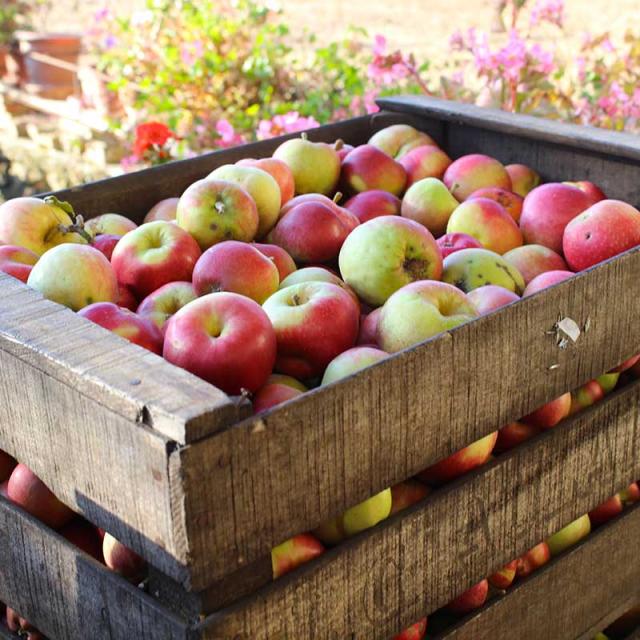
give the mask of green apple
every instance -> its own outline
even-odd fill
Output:
[[[572,522],[547,539],[547,543],[551,552],[552,557],[556,556],[577,543],[591,532],[591,522],[587,513]]]
[[[618,382],[621,373],[614,372],[601,375],[596,380],[600,385],[605,395],[611,393],[615,388]]]
[[[405,217],[416,221],[423,225],[437,237],[443,235],[446,231],[449,219],[454,210],[459,206],[459,202],[453,197],[442,181],[435,178],[426,178],[416,182],[407,190],[402,201],[401,210],[401,215]]]
[[[359,346],[348,350],[342,353],[332,360],[327,367],[322,378],[321,385],[325,385],[344,378],[376,363],[387,358],[388,354],[381,350],[373,347],[363,346]]]

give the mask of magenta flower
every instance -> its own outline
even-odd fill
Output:
[[[186,67],[191,67],[203,58],[204,48],[202,41],[196,39],[195,41],[182,43],[180,47],[180,56],[183,63]]]
[[[533,27],[543,22],[547,22],[555,25],[562,29],[564,22],[564,0],[537,0],[530,14],[530,26]]]
[[[216,142],[218,147],[226,148],[238,145],[244,142],[242,135],[238,134],[231,123],[225,119],[220,119],[216,124],[216,132],[219,136]]]
[[[381,34],[377,34],[374,38],[373,51],[374,56],[382,56],[386,55],[387,42],[385,37]]]
[[[275,116],[270,120],[260,120],[257,130],[257,137],[261,140],[270,138],[289,133],[295,133],[319,126],[319,123],[312,117],[304,117],[295,111],[284,114]]]

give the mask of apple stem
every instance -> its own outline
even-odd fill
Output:
[[[301,139],[306,141],[308,138],[307,134],[306,132],[302,132],[301,135]]]
[[[44,202],[52,207],[56,207],[62,210],[73,220],[71,225],[58,224],[58,229],[63,233],[76,233],[79,235],[90,244],[93,240],[92,236],[84,229],[84,219],[82,215],[78,214],[74,211],[73,207],[69,202],[60,200],[54,196],[48,196],[44,198]]]
[[[342,139],[338,139],[335,141],[334,148],[336,151],[340,151],[344,146],[344,142]]]
[[[338,204],[341,199],[342,199],[343,195],[341,192],[336,192],[336,193],[333,198],[333,202],[336,204]]]

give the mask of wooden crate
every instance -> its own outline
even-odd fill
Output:
[[[79,637],[78,616],[93,616],[100,629],[94,637],[313,638],[384,638],[406,626],[640,476],[638,384],[629,385],[603,402],[410,509],[333,550],[302,570],[269,585],[269,549],[292,535],[302,532],[590,379],[640,351],[640,251],[633,250],[539,294],[416,346],[335,384],[312,391],[257,417],[250,416],[246,404],[51,302],[11,278],[0,275],[0,446],[32,468],[66,503],[146,557],[158,573],[151,586],[172,608],[131,589],[23,515],[2,502],[5,521],[34,532],[37,564],[9,543],[8,576],[0,578],[0,595],[55,638]],[[413,97],[382,101],[383,112],[310,131],[310,139],[361,143],[390,123],[407,122],[430,133],[452,156],[484,151],[506,162],[521,161],[538,169],[545,179],[589,179],[602,185],[610,196],[640,204],[640,150],[634,137]],[[278,138],[60,192],[86,217],[117,210],[138,221],[156,200],[179,194],[187,185],[222,164],[270,154],[283,140]],[[49,548],[65,581],[44,603],[37,593],[24,593],[16,576],[29,565],[46,583]],[[569,349],[561,350],[548,332],[562,316],[589,327]],[[619,557],[620,571],[639,570],[636,558]],[[622,539],[630,530],[617,523],[606,530]],[[613,604],[602,589],[596,599],[599,606]],[[638,523],[637,509],[619,522]],[[117,635],[136,623],[136,636]],[[260,586],[258,594],[226,605]],[[200,613],[216,612],[194,627]]]

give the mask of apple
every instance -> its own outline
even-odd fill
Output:
[[[307,282],[328,282],[336,285],[342,288],[351,295],[356,303],[359,304],[357,296],[353,290],[340,278],[327,268],[310,266],[298,270],[288,276],[280,284],[279,288],[284,289],[292,285]]]
[[[59,529],[72,520],[75,514],[71,509],[61,502],[39,478],[27,467],[23,464],[18,464],[12,472],[8,482],[7,492],[9,499],[46,525],[54,529]]]
[[[259,222],[256,237],[262,238],[272,229],[278,219],[281,206],[281,194],[279,185],[270,173],[254,166],[228,165],[218,167],[208,175],[207,179],[228,181],[238,185],[245,189],[253,199],[257,207]]]
[[[437,146],[429,145],[423,145],[413,149],[407,153],[403,155],[399,162],[405,169],[407,176],[407,186],[425,178],[433,178],[442,179],[447,168],[452,162],[448,155]]]
[[[404,630],[403,632],[395,636],[394,636],[393,640],[423,640],[425,637],[427,626],[428,619],[425,617],[413,625]]]
[[[304,392],[289,385],[278,383],[272,383],[268,382],[260,389],[256,393],[252,400],[252,404],[254,413],[259,413],[289,400],[302,394]]]
[[[479,315],[484,315],[516,301],[520,300],[520,297],[515,293],[503,287],[495,285],[486,285],[470,291],[467,295],[467,298],[475,307]]]
[[[629,204],[615,200],[602,200],[592,206],[569,222],[565,228],[562,243],[564,254],[568,264],[575,271],[581,271],[639,245],[640,241],[640,212]]]
[[[482,154],[470,154],[457,159],[447,168],[443,178],[445,184],[455,198],[460,201],[464,201],[479,189],[489,187],[498,187],[509,191],[512,189],[511,180],[505,168],[498,160]]]
[[[382,311],[382,306],[370,312],[363,318],[361,318],[360,329],[357,341],[357,344],[362,345],[377,345],[377,329],[380,315]]]
[[[338,192],[333,199],[327,197],[321,194],[313,193],[300,195],[295,197],[282,207],[279,218],[283,217],[293,209],[303,204],[315,203],[319,203],[324,205],[331,209],[334,213],[349,230],[352,230],[360,224],[358,217],[348,209],[339,205],[338,203],[342,197],[342,193]]]
[[[462,593],[446,605],[445,609],[450,613],[459,616],[465,615],[483,606],[487,599],[489,588],[489,583],[487,579],[486,578]]]
[[[512,191],[523,198],[531,191],[540,184],[541,180],[540,176],[533,170],[525,165],[519,164],[509,164],[505,168],[512,182]]]
[[[578,188],[585,192],[589,196],[593,205],[596,203],[607,198],[604,192],[596,185],[592,182],[588,181],[579,181],[575,182],[565,182],[565,183]]]
[[[324,282],[302,282],[277,291],[262,305],[273,326],[277,340],[278,352],[275,367],[277,371],[303,380],[321,375],[329,363],[339,354],[355,345],[359,327],[359,309],[351,295],[336,285]]]
[[[449,255],[463,249],[474,248],[482,248],[481,243],[475,238],[467,234],[461,233],[453,233],[449,234],[446,234],[437,239],[438,248],[440,248],[443,260]]]
[[[591,204],[588,196],[578,188],[564,184],[556,183],[548,183],[535,188],[525,197],[520,222],[520,227],[526,244],[533,244],[542,245],[560,254],[563,250],[563,235],[565,228],[571,220],[587,209]]]
[[[431,486],[438,486],[451,481],[486,463],[489,459],[498,438],[498,432],[495,431],[420,472],[417,477]]]
[[[438,334],[449,330],[475,318],[478,313],[464,293],[452,285],[437,281],[423,280],[406,285],[394,293],[385,303],[379,318],[377,334],[377,342],[385,352],[394,353],[424,341]]]
[[[517,224],[520,220],[524,198],[510,191],[497,187],[485,187],[474,192],[469,196],[468,200],[479,198],[486,198],[494,201],[501,205],[504,209],[512,218]]]
[[[509,588],[512,584],[516,576],[516,570],[518,563],[518,559],[515,559],[488,577],[489,583],[496,588],[503,590]]]
[[[336,356],[326,367],[321,383],[321,385],[326,385],[344,378],[385,359],[389,356],[387,353],[376,348],[368,346],[359,346],[347,350]]]
[[[132,230],[137,228],[137,224],[124,216],[113,213],[107,213],[88,220],[84,224],[84,230],[93,237],[105,234],[122,236]]]
[[[256,302],[238,294],[227,292],[220,292],[204,296],[185,305],[169,319],[165,332],[163,355],[166,360],[191,372],[232,395],[239,395],[243,390],[254,392],[262,387],[271,373],[276,359],[276,336],[268,316]]]
[[[38,262],[39,256],[31,250],[21,247],[13,245],[2,245],[0,248],[0,271],[12,276],[26,283],[34,265]]]
[[[562,257],[553,250],[541,245],[530,244],[514,248],[503,255],[505,260],[518,269],[527,284],[537,276],[543,273],[551,271],[568,271],[568,266]]]
[[[414,479],[409,479],[391,487],[392,499],[391,515],[409,507],[425,498],[431,491],[426,485]]]
[[[634,482],[625,489],[619,493],[622,502],[625,507],[640,501],[640,482]]]
[[[605,395],[611,393],[615,388],[619,380],[620,374],[616,372],[602,375],[595,379],[601,387]]]
[[[40,292],[44,297],[77,311],[96,302],[115,302],[118,297],[118,284],[114,270],[109,262],[101,252],[91,246],[75,244],[64,244],[52,248],[44,254],[34,266],[27,280],[28,286]]]
[[[198,244],[190,234],[179,226],[168,221],[155,221],[143,225],[123,236],[113,251],[111,262],[119,283],[129,287],[140,300],[169,282],[190,280],[196,263],[202,254]]]
[[[591,524],[588,513],[579,518],[573,521],[551,536],[546,540],[552,557],[556,556],[577,543],[591,532]]]
[[[623,504],[620,494],[616,494],[590,511],[589,511],[588,516],[592,526],[599,526],[614,518],[623,511]]]
[[[282,374],[274,373],[269,376],[267,380],[267,384],[281,385],[288,386],[294,389],[296,389],[302,392],[306,392],[308,390],[307,386],[295,378]]]
[[[334,146],[322,142],[316,143],[308,140],[306,135],[302,134],[300,138],[290,139],[280,145],[273,153],[273,157],[284,162],[292,171],[294,178],[296,194],[317,193],[327,195],[334,193],[340,177],[340,158]]]
[[[553,286],[574,276],[575,275],[572,271],[557,270],[544,272],[532,279],[527,285],[523,293],[523,297],[527,297],[547,288]]]
[[[519,295],[523,293],[525,287],[523,279],[517,269],[505,261],[503,257],[494,252],[484,249],[471,248],[458,251],[447,256],[443,263],[442,280],[455,286],[467,293],[477,288],[487,285],[495,285],[500,286]]]
[[[336,151],[341,162],[345,158],[347,154],[355,148],[354,146],[346,143],[345,144],[343,140],[339,139],[334,142],[334,148]]]
[[[551,553],[548,544],[545,542],[541,542],[521,556],[517,561],[516,575],[520,578],[525,578],[542,566],[549,562],[551,558]]]
[[[541,430],[537,427],[521,422],[512,422],[499,429],[496,444],[494,450],[495,453],[502,453],[508,451],[539,434]]]
[[[320,525],[313,533],[324,543],[328,545],[334,545],[358,533],[374,526],[389,516],[391,511],[392,501],[391,488],[387,489],[346,510],[343,514]]]
[[[371,190],[383,190],[399,197],[404,191],[407,180],[407,175],[403,166],[377,147],[370,145],[362,145],[349,152],[342,162],[341,169],[341,180],[347,190],[353,193],[359,193]]]
[[[6,606],[6,619],[8,629],[13,632],[17,632],[18,636],[24,640],[46,640],[44,636],[37,630],[28,621],[23,618],[14,610]]]
[[[626,360],[616,367],[612,369],[609,373],[622,373],[635,366],[640,360],[640,354],[636,354]]]
[[[277,183],[280,189],[281,201],[281,206],[293,198],[295,194],[295,183],[294,176],[290,168],[284,161],[273,158],[264,158],[260,159],[242,159],[235,163],[239,166],[244,166],[255,167],[269,173]]]
[[[164,334],[168,320],[181,308],[198,297],[192,283],[185,281],[176,281],[164,285],[144,298],[137,307],[136,312],[141,317],[147,318],[153,322],[158,329]]]
[[[603,389],[599,383],[595,380],[591,380],[572,392],[571,393],[571,403],[570,416],[602,400],[605,394]]]
[[[397,160],[399,160],[405,155],[414,149],[421,146],[437,146],[436,142],[427,134],[409,125],[403,124],[396,124],[385,128],[377,132],[369,139],[368,144],[375,146]]]
[[[107,531],[104,536],[102,548],[104,561],[108,568],[120,575],[130,582],[136,584],[142,581],[146,573],[147,567],[145,560],[132,550],[125,546]]]
[[[0,450],[0,482],[6,481],[10,476],[12,472],[15,468],[17,464],[16,460],[3,450]]]
[[[549,429],[555,426],[561,421],[570,415],[571,407],[571,393],[567,392],[559,397],[545,404],[523,418],[521,422],[543,429]]]
[[[273,578],[274,580],[308,562],[314,559],[324,553],[325,549],[321,542],[312,534],[307,533],[297,535],[272,549],[271,555],[272,561]]]
[[[447,229],[447,225],[452,214],[460,204],[450,193],[444,183],[435,178],[425,178],[414,183],[407,191],[402,201],[401,210],[401,215],[422,224],[436,237],[443,235]]]
[[[118,288],[118,296],[116,302],[117,306],[127,309],[131,311],[136,311],[139,303],[137,299],[128,287],[121,285]]]
[[[378,190],[371,190],[356,194],[345,203],[344,207],[356,215],[361,224],[376,217],[388,215],[399,215],[401,207],[401,200],[394,195],[386,191]]]
[[[177,209],[179,198],[175,197],[164,199],[155,204],[144,217],[143,223],[152,222],[158,220],[172,221],[176,219],[177,213]]]
[[[78,312],[79,315],[146,349],[162,356],[163,344],[163,336],[160,329],[149,319],[109,302],[102,302],[89,305]]]
[[[423,226],[411,220],[396,216],[384,216],[368,221],[352,231],[344,242],[339,255],[339,268],[345,282],[354,289],[360,299],[373,306],[380,306],[396,291],[410,282],[428,279],[439,279],[442,272],[442,260],[439,249],[431,233]]]
[[[122,237],[121,235],[109,234],[102,234],[94,237],[90,245],[102,252],[108,260],[111,260],[114,248]]]
[[[100,563],[104,563],[103,548],[103,541],[96,528],[90,523],[82,518],[78,517],[60,529],[59,534],[74,545],[92,557]]]
[[[296,271],[297,267],[292,257],[282,248],[276,245],[272,244],[253,243],[252,246],[254,247],[273,262],[278,270],[280,283],[288,276],[295,271]]]

